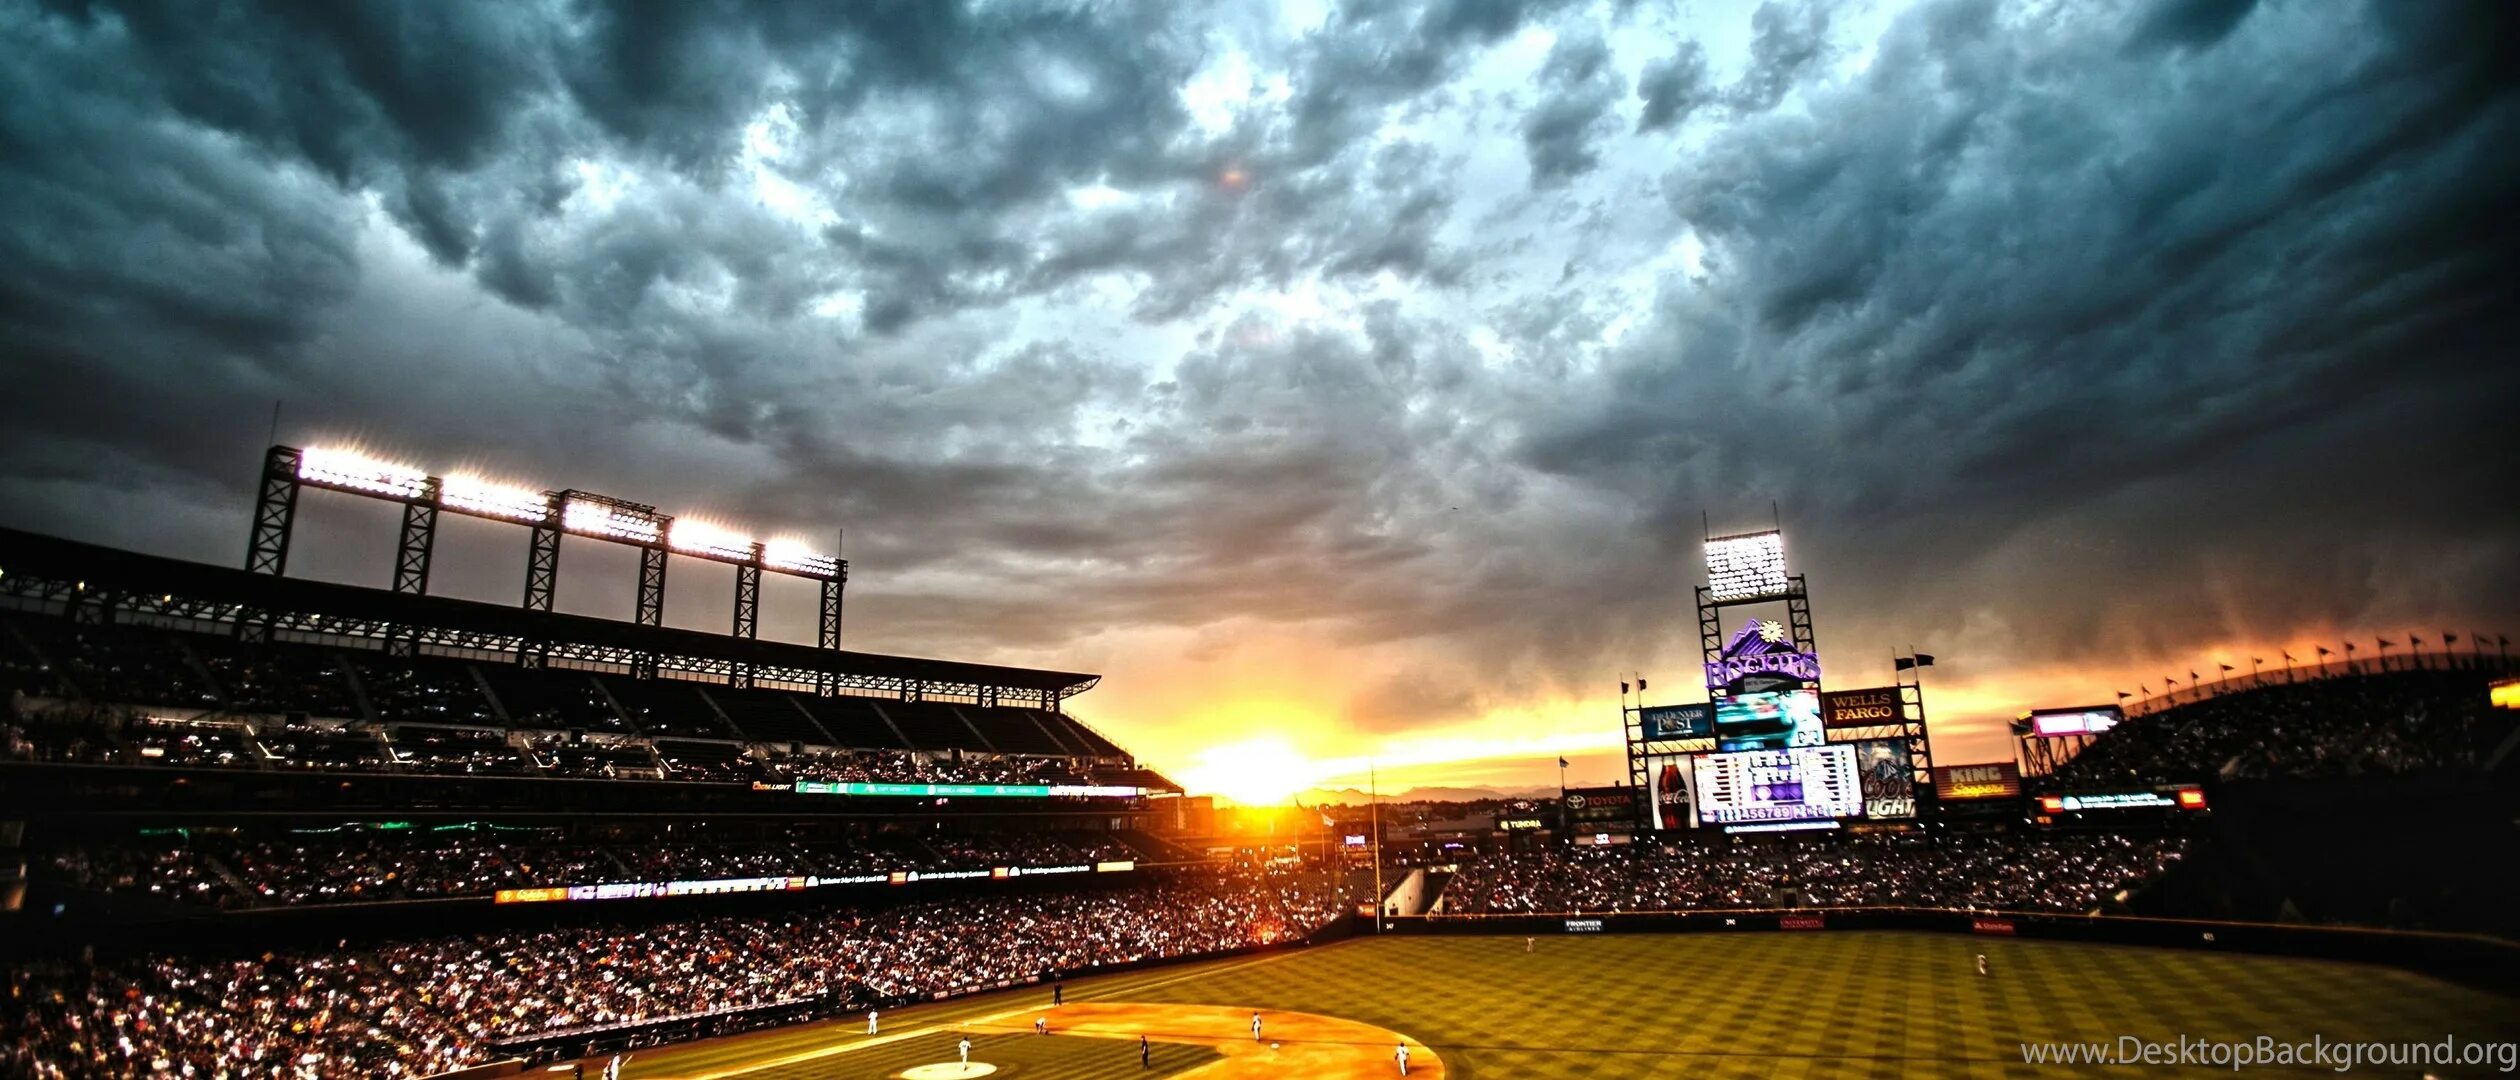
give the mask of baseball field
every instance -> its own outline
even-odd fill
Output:
[[[1332,1080],[1399,1075],[1396,1047],[1411,1046],[1410,1077],[1464,1080],[1669,1077],[1962,1077],[2138,1075],[2128,1068],[2025,1064],[2022,1043],[2304,1040],[2371,1042],[2509,1041],[2520,1037],[2520,1000],[2388,967],[2198,951],[1893,932],[1582,936],[1522,937],[1390,937],[1068,981],[1065,1006],[1051,1007],[1046,985],[884,1014],[881,1034],[864,1035],[863,1020],[789,1028],[638,1053],[624,1072],[631,1080],[790,1080],[848,1078],[1077,1080],[1173,1076],[1209,1080],[1280,1077]],[[2332,1065],[2248,1068],[2242,1076],[2337,1076]],[[2230,1067],[2145,1068],[2140,1075],[2234,1075]],[[2417,1076],[2425,1070],[2365,1066],[2348,1075]],[[2439,1075],[2496,1075],[2490,1067],[2433,1069]],[[960,1039],[970,1038],[972,1068],[957,1061]],[[1252,1012],[1263,1019],[1259,1040],[1249,1031]]]

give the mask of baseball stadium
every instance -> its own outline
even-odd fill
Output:
[[[2520,566],[2519,342],[2520,0],[0,0],[0,1080],[1982,1080],[2054,1077],[2520,1077]]]
[[[1952,764],[1933,759],[1928,653],[1891,658],[1887,685],[1847,688],[1814,643],[1811,589],[1773,530],[1707,540],[1701,700],[1649,705],[1650,682],[1621,687],[1627,781],[1540,798],[1238,809],[1189,793],[1065,710],[1096,675],[859,653],[838,647],[848,566],[831,555],[686,529],[650,506],[576,491],[496,490],[346,450],[272,447],[242,569],[207,566],[12,530],[0,531],[0,621],[12,690],[5,809],[22,873],[9,890],[15,935],[9,1046],[32,1075],[745,1077],[1992,1076],[2105,1067],[2334,1069],[2336,1063],[2494,1068],[2515,1043],[2509,861],[2472,859],[2511,818],[2511,665],[2483,648],[2261,672],[2152,698],[2025,712],[2011,760]],[[399,504],[405,520],[388,590],[289,577],[298,501],[343,496]],[[471,515],[525,532],[528,592],[513,609],[428,594],[438,516]],[[639,616],[624,624],[552,611],[563,539],[637,550]],[[655,626],[671,559],[734,563],[734,634]],[[763,573],[811,581],[826,635],[811,647],[758,636]]]

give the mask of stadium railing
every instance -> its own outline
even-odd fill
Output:
[[[2168,709],[2263,688],[2314,683],[2326,680],[2412,672],[2446,672],[2509,674],[2520,670],[2520,662],[2500,653],[2434,651],[2430,653],[2382,654],[2367,658],[2355,653],[2342,660],[2330,656],[2314,664],[2296,664],[2242,674],[2235,671],[2215,680],[2202,680],[2181,690],[2157,692],[2125,699],[2122,706],[2128,717],[2154,714]]]

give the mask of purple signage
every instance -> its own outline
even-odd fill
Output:
[[[1819,661],[1815,655],[1795,650],[1789,634],[1783,625],[1772,621],[1754,619],[1747,622],[1726,645],[1720,659],[1706,664],[1707,686],[1724,686],[1745,675],[1776,674],[1816,683],[1820,677]]]

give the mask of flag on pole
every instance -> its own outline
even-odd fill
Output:
[[[2419,636],[2410,633],[2408,637],[2411,644],[2416,647],[2420,647],[2422,642]]]
[[[2442,639],[2445,647],[2455,645],[2458,639],[2457,634],[2450,632],[2443,632]]]
[[[1917,667],[1925,667],[1934,666],[1935,662],[1935,657],[1930,654],[1924,654],[1920,653],[1915,655],[1915,662]]]
[[[1562,756],[1558,758],[1558,766],[1562,769],[1569,767],[1569,760]]]
[[[1646,691],[1648,687],[1648,681],[1644,678],[1640,676],[1636,681],[1637,692],[1641,694]]]
[[[2281,654],[2286,663],[2290,663],[2295,662],[2295,658],[2287,651],[2282,651]]]
[[[2221,671],[2227,673],[2236,670],[2233,666],[2227,663],[2219,663],[2218,665]]]
[[[2384,649],[2394,647],[2394,643],[2390,642],[2385,639],[2376,639],[2378,644],[2379,648]]]
[[[1621,681],[1620,686],[1620,691],[1623,697],[1630,693],[1630,689],[1629,684],[1625,681]]]
[[[2316,646],[2315,648],[2318,655],[2322,657],[2332,655],[2332,651],[2323,646]]]
[[[2148,685],[2144,684],[2139,684],[2139,693],[2147,697],[2150,697],[2150,691]]]
[[[1915,658],[1909,657],[1896,657],[1894,661],[1894,671],[1911,670],[1917,666]]]
[[[2132,696],[2129,692],[2121,691],[2115,691],[2118,700],[2123,701],[2128,699]]]

